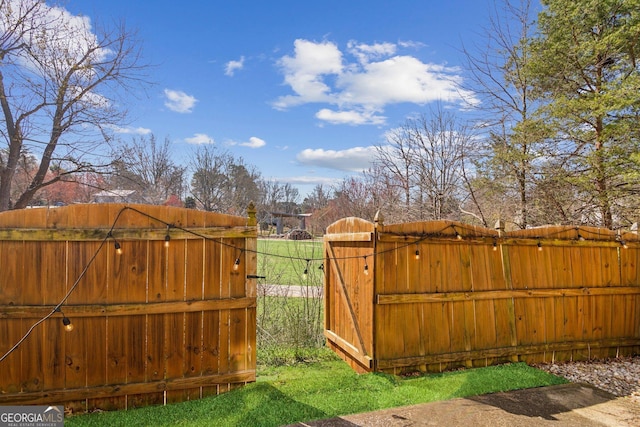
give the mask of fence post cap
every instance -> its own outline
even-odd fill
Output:
[[[378,228],[378,226],[383,226],[384,224],[384,218],[382,213],[378,210],[375,215],[374,218],[375,227]]]
[[[247,208],[247,212],[248,218],[247,225],[250,226],[257,226],[256,211],[257,213],[254,202],[250,202]]]

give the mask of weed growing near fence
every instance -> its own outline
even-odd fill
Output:
[[[258,363],[262,365],[289,365],[317,359],[317,349],[324,345],[323,330],[323,272],[320,268],[322,255],[322,242],[315,241],[272,240],[258,240],[258,274],[267,278],[259,280],[258,287],[257,333]]]

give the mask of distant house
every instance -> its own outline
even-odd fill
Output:
[[[139,202],[140,198],[135,190],[104,190],[94,194],[93,199],[94,203],[134,203]]]

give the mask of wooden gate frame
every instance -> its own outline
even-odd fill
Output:
[[[353,217],[345,219],[349,231],[343,229],[345,222],[335,223],[328,227],[324,236],[325,291],[324,296],[325,318],[325,329],[324,334],[330,348],[342,356],[356,370],[370,371],[373,367],[373,331],[372,314],[369,310],[372,302],[374,269],[374,259],[370,256],[375,248],[374,227],[372,223],[358,218]],[[354,262],[362,257],[365,263]],[[366,267],[368,274],[362,274]],[[341,314],[340,319],[335,314]]]

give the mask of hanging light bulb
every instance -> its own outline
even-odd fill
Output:
[[[236,258],[236,259],[233,266],[233,271],[238,271],[239,269],[240,262],[240,258]]]
[[[64,328],[66,332],[70,332],[74,330],[74,326],[71,322],[69,318],[65,317],[63,317],[62,322],[64,326]]]
[[[367,258],[365,255],[364,260],[365,264],[364,265],[364,271],[363,271],[365,275],[368,275],[369,273],[369,267],[367,263]]]
[[[462,240],[462,235],[460,235],[456,230],[455,232],[455,236],[458,240]]]
[[[167,225],[167,231],[164,240],[164,247],[169,249],[171,237],[169,233],[170,227],[170,225]]]
[[[307,263],[302,275],[303,280],[306,280],[308,277],[309,269],[308,271],[309,267],[310,260],[306,260],[306,264]]]
[[[420,252],[417,246],[417,245],[416,243],[415,258],[417,260],[421,259],[420,258]]]
[[[492,249],[493,251],[497,251],[498,247],[497,245],[497,241],[495,240],[494,240]]]
[[[62,318],[62,322],[64,326],[64,328],[66,332],[70,332],[74,330],[74,326],[70,320],[63,312],[60,307],[56,307],[55,311],[61,313],[63,317]]]
[[[537,245],[538,251],[542,251],[542,247],[541,242],[538,242]]]
[[[628,249],[628,246],[625,240],[620,240],[621,245],[624,249]]]
[[[111,231],[109,231],[107,235],[107,239],[110,238],[114,240],[114,246],[117,255],[122,255],[122,251],[120,243],[116,240],[113,236]]]

